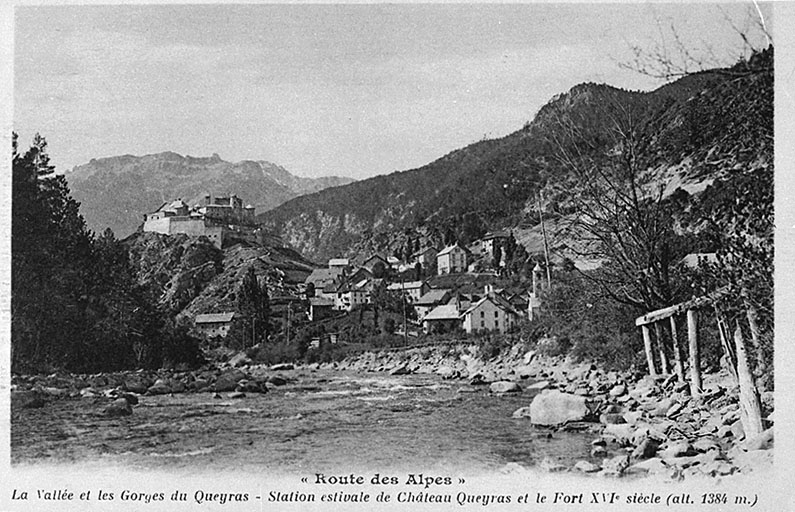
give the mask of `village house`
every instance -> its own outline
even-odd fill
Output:
[[[167,235],[185,234],[196,237],[204,236],[221,249],[232,234],[242,238],[254,239],[256,228],[255,209],[252,205],[243,206],[242,200],[233,194],[228,196],[214,196],[210,194],[204,194],[192,208],[181,199],[164,203],[155,211],[144,215],[143,232],[155,232]]]
[[[374,275],[378,273],[374,270],[380,266],[386,271],[390,269],[390,265],[387,259],[380,255],[376,254],[366,260],[360,267],[366,269]]]
[[[328,268],[331,269],[337,268],[342,269],[343,273],[347,272],[350,266],[349,260],[345,258],[333,258],[328,261]]]
[[[442,333],[451,332],[461,328],[460,312],[456,304],[445,304],[434,308],[422,319],[423,331],[427,334]]]
[[[202,336],[206,338],[221,337],[225,337],[228,335],[232,322],[236,315],[234,312],[226,312],[222,313],[218,313],[198,314],[194,319],[194,324],[197,332]]]
[[[412,261],[414,264],[419,263],[422,267],[424,269],[431,267],[436,260],[437,255],[439,251],[434,247],[426,247],[412,254]]]
[[[505,247],[506,242],[511,236],[510,232],[503,230],[491,232],[485,234],[482,239],[482,254],[493,257],[495,253],[496,247]]]
[[[451,297],[451,290],[447,289],[431,289],[414,302],[413,306],[417,315],[417,318],[421,320],[432,310],[436,307],[447,303]]]
[[[506,300],[497,294],[491,293],[474,304],[461,315],[463,329],[468,333],[474,333],[482,331],[495,331],[501,333],[507,333],[513,326],[517,324],[521,316]]]
[[[337,310],[352,311],[356,306],[367,304],[368,295],[367,291],[361,288],[357,288],[349,283],[346,283],[339,286],[336,291],[335,302],[334,308]]]
[[[317,297],[309,298],[309,308],[307,314],[308,320],[311,322],[322,320],[329,317],[333,314],[335,304],[335,300]]]
[[[426,281],[410,281],[412,282],[393,283],[388,286],[388,290],[393,291],[398,291],[404,293],[409,302],[415,302],[430,289],[430,288]]]
[[[384,287],[385,285],[384,279],[368,278],[360,280],[354,284],[355,287],[364,291],[366,295],[366,303],[370,305],[373,301],[372,299],[377,289]],[[351,282],[355,282],[352,279]]]
[[[467,251],[456,244],[447,247],[437,254],[437,272],[439,275],[464,272],[467,270]]]
[[[305,280],[305,284],[311,284],[315,287],[316,295],[318,290],[321,290],[330,284],[340,281],[343,277],[343,270],[337,266],[333,268],[326,268],[314,269]]]

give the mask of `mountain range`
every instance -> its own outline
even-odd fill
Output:
[[[123,238],[134,232],[142,222],[143,215],[156,209],[164,202],[179,198],[189,201],[206,193],[216,194],[235,193],[246,203],[254,205],[260,213],[298,196],[350,183],[353,179],[333,176],[317,178],[308,178],[295,176],[279,165],[264,161],[242,161],[233,163],[222,160],[217,154],[207,157],[182,156],[172,151],[142,156],[126,155],[95,159],[83,165],[76,166],[66,174],[73,197],[81,203],[81,212],[91,230],[101,232],[110,227],[118,237]]]
[[[573,169],[559,158],[566,139],[575,134],[588,144],[564,149],[582,154],[619,154],[623,147],[607,134],[614,132],[616,118],[629,119],[637,136],[643,137],[646,181],[663,187],[668,195],[679,189],[694,194],[725,173],[747,171],[761,167],[772,169],[773,141],[773,47],[734,67],[694,73],[649,92],[628,91],[602,84],[581,84],[551,99],[524,127],[502,138],[482,141],[454,151],[420,168],[384,175],[301,196],[257,216],[264,226],[312,261],[322,262],[332,257],[358,258],[376,251],[398,253],[408,240],[439,246],[452,239],[466,244],[490,230],[509,227],[530,252],[541,250],[537,198],[540,191],[545,199],[541,208],[548,220],[563,220],[572,214]],[[571,243],[563,229],[549,233],[560,251]],[[550,227],[565,226],[566,222],[550,222]]]

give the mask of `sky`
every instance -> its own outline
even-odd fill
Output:
[[[195,156],[220,155],[225,161],[268,160],[300,176],[342,175],[358,179],[419,167],[474,141],[506,135],[522,127],[549,99],[581,82],[601,82],[628,89],[652,90],[663,83],[618,65],[631,61],[631,47],[675,49],[671,26],[686,47],[711,50],[704,57],[730,63],[743,51],[741,31],[761,39],[752,19],[759,10],[750,2],[725,4],[561,4],[179,5],[142,5],[16,6],[14,22],[14,62],[13,123],[23,149],[37,131],[47,139],[52,162],[60,172],[97,158],[126,154],[140,155],[168,151]],[[761,5],[761,13],[772,34],[771,6]]]

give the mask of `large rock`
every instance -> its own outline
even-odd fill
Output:
[[[132,408],[129,402],[124,398],[118,398],[109,404],[104,410],[104,414],[111,417],[127,416],[132,414]]]
[[[219,375],[212,389],[217,392],[233,391],[236,389],[238,382],[246,378],[246,374],[241,371],[236,369],[230,369]]]
[[[159,395],[168,394],[172,392],[171,388],[166,380],[158,379],[154,384],[147,389],[146,394],[151,395]]]
[[[152,380],[140,375],[132,375],[126,378],[122,387],[124,390],[139,394],[143,394],[147,392],[148,388],[153,384]]]
[[[507,381],[500,381],[494,382],[490,385],[490,391],[494,393],[508,393],[521,392],[522,388],[515,382]]]
[[[535,396],[530,406],[531,420],[533,424],[544,425],[557,425],[572,421],[580,421],[586,418],[588,411],[585,397],[554,391],[545,390],[545,391]]]
[[[629,455],[619,455],[612,458],[604,460],[602,463],[602,473],[606,476],[612,476],[617,477],[622,475],[625,470],[629,467]]]

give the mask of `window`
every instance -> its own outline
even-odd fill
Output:
[[[480,312],[480,317],[483,318],[485,317],[485,312],[483,311]]]
[[[485,321],[483,320],[482,319],[480,324],[481,328],[485,328]]]
[[[497,309],[494,313],[495,319],[499,317],[499,312]]]

